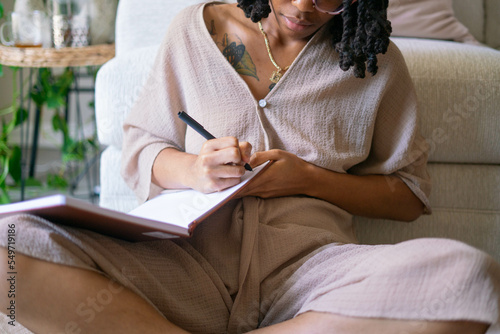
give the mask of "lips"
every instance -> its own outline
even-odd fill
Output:
[[[302,31],[306,29],[307,29],[313,25],[311,22],[305,20],[301,20],[297,18],[283,15],[285,22],[285,23],[289,29],[296,31]]]

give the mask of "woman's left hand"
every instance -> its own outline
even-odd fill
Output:
[[[239,197],[250,196],[254,196],[264,198],[268,198],[295,195],[307,194],[307,189],[312,183],[309,177],[312,171],[313,165],[303,160],[291,153],[281,150],[274,149],[269,151],[258,152],[251,156],[250,163],[251,166],[257,166],[269,160],[274,160],[271,166],[255,179],[240,193]]]
[[[255,153],[250,159],[251,166],[257,166],[269,160],[275,161],[262,174],[257,177],[243,190],[239,196],[254,196],[264,198],[280,197],[295,195],[305,195],[327,201],[341,208],[354,215],[377,218],[406,221],[412,221],[423,213],[424,205],[420,200],[398,176],[380,175],[354,175],[346,173],[339,173],[316,166],[303,160],[291,153],[280,150],[272,150],[268,151]]]

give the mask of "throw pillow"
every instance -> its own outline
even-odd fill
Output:
[[[391,21],[393,30],[392,36],[407,37],[429,38],[434,39],[449,40],[479,45],[480,43],[476,40],[465,26],[456,19],[453,9],[452,0],[392,0],[389,5],[388,12],[388,19]]]

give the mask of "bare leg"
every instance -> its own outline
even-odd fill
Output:
[[[347,334],[351,333],[356,334],[362,334],[364,333],[375,334],[454,334],[458,333],[465,334],[474,334],[485,333],[489,325],[481,323],[462,321],[440,321],[436,322],[430,321],[410,321],[383,319],[355,318],[325,313],[312,312],[308,312],[288,321],[275,325],[253,331],[252,333],[259,334],[265,334],[270,333],[275,334],[284,333],[288,334],[292,333],[297,334],[302,333],[307,334],[330,333]]]
[[[169,322],[141,297],[131,291],[95,272],[46,262],[17,253],[15,258],[16,262],[15,294],[16,320],[27,328],[37,333],[188,333]],[[5,248],[0,247],[0,304],[3,310],[13,299],[8,297],[8,292],[11,287],[9,281],[4,278],[10,270],[6,266],[7,253]]]

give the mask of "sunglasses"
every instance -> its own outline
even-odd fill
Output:
[[[343,12],[345,8],[343,2],[339,5],[338,6],[339,1],[337,0],[312,0],[314,6],[318,11],[332,15],[337,15]],[[351,0],[351,4],[357,1],[355,0]]]

